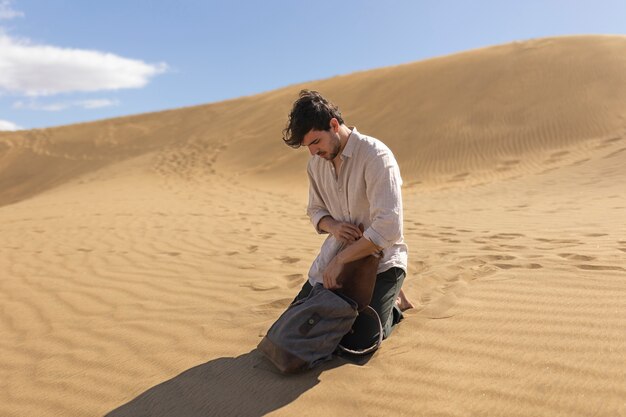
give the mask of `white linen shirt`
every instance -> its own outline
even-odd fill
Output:
[[[321,219],[328,214],[338,221],[347,222],[357,225],[362,224],[364,228],[363,236],[383,249],[383,256],[379,264],[378,273],[384,272],[392,267],[398,267],[407,272],[408,249],[403,236],[403,214],[401,188],[402,182],[399,167],[390,149],[383,143],[377,139],[360,134],[355,127],[352,131],[340,156],[342,162],[338,178],[332,162],[318,156],[313,156],[309,159],[307,169],[309,180],[309,199],[307,214],[318,233],[327,233],[320,230],[318,226]],[[323,283],[323,273],[328,264],[338,252],[342,245],[330,234],[323,244],[309,271],[308,279],[311,284]]]

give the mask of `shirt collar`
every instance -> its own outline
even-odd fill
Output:
[[[356,146],[357,139],[360,135],[356,128],[357,127],[352,126],[350,127],[349,127],[352,131],[350,135],[348,137],[349,141],[348,139],[347,143],[342,152],[342,157],[351,157]]]

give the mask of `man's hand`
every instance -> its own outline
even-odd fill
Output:
[[[342,270],[343,266],[339,259],[339,257],[335,256],[328,265],[325,269],[323,273],[323,284],[326,289],[332,290],[340,288],[337,279]]]
[[[333,235],[338,242],[344,244],[353,242],[362,237],[362,231],[355,225],[350,223],[337,221],[328,215],[320,220],[319,224],[319,228]]]
[[[351,242],[332,259],[323,272],[323,279],[324,287],[331,290],[340,288],[339,284],[337,280],[345,265],[353,261],[372,255],[380,256],[379,253],[382,249],[366,238],[361,238],[354,242]]]

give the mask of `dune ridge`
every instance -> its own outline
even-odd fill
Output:
[[[389,415],[626,416],[626,331],[626,197],[622,191],[626,178],[626,36],[575,36],[525,41],[296,85],[254,96],[188,108],[54,128],[0,134],[0,307],[0,415],[216,416],[233,415]],[[417,305],[372,360],[360,366],[338,360],[305,375],[287,379],[276,375],[254,349],[264,332],[297,293],[323,238],[315,234],[305,215],[307,150],[292,151],[281,142],[281,132],[291,103],[301,88],[316,88],[339,104],[348,123],[385,141],[396,154],[404,177],[405,235],[411,253],[405,290]]]
[[[527,172],[545,154],[596,138],[624,133],[624,111],[623,98],[626,93],[626,36],[572,36],[520,42],[302,84],[254,96],[194,107],[55,128],[0,134],[1,204],[6,204],[62,183],[81,174],[130,157],[162,151],[169,162],[180,159],[176,172],[192,169],[226,172],[257,182],[284,180],[287,174],[297,173],[308,155],[286,152],[280,140],[283,121],[293,98],[302,87],[318,89],[342,104],[347,120],[369,134],[382,138],[395,150],[407,184],[438,184],[447,176],[459,178],[469,171],[504,178],[521,163],[520,172]],[[34,164],[25,163],[35,157]]]

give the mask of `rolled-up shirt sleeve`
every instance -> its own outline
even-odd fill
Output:
[[[326,216],[331,216],[321,197],[318,187],[311,174],[310,164],[307,169],[309,180],[309,197],[307,209],[307,214],[318,234],[326,234],[327,232],[319,229],[319,223],[322,218]]]
[[[401,189],[402,181],[398,164],[390,152],[382,152],[367,163],[365,173],[366,191],[370,206],[370,216],[372,220],[370,227],[364,231],[363,236],[382,249],[388,248],[398,242],[402,237],[402,228],[403,218]]]

